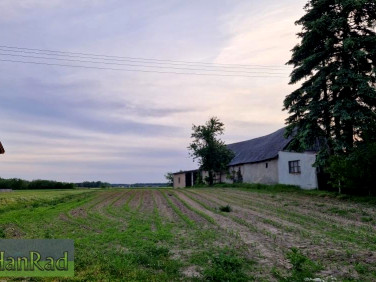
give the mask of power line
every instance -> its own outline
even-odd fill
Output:
[[[142,67],[162,69],[172,69],[183,70],[194,71],[217,72],[225,72],[236,73],[240,74],[247,73],[252,74],[250,73],[257,74],[284,74],[286,73],[275,72],[271,72],[251,71],[247,71],[225,70],[206,69],[198,68],[191,68],[173,67],[159,66],[155,66],[135,64],[127,64],[115,63],[103,62],[83,60],[71,59],[66,59],[50,57],[46,57],[34,56],[14,54],[0,53],[0,55],[4,56],[21,57],[25,58],[42,59],[52,60],[65,61],[84,63],[104,64],[109,65],[129,66],[134,67]]]
[[[251,78],[251,77],[255,78],[256,77],[275,78],[282,77],[280,78],[285,78],[285,76],[256,76],[244,75],[236,74],[238,75],[226,74],[203,73],[182,72],[156,71],[147,70],[133,69],[120,69],[103,67],[87,66],[80,65],[58,64],[54,63],[36,62],[24,61],[14,60],[0,59],[0,61],[7,62],[16,63],[33,64],[42,65],[57,66],[77,68],[93,69],[108,70],[118,71],[137,72],[153,73],[168,74],[190,75],[205,76],[210,76],[233,77],[247,77]]]
[[[31,51],[17,50],[5,49],[0,47],[0,51],[10,52],[17,53],[23,53],[30,54],[45,55],[52,56],[65,57],[78,58],[91,59],[107,61],[116,61],[114,62],[120,61],[140,63],[144,63],[160,65],[171,65],[195,67],[196,66],[201,67],[214,68],[218,68],[243,69],[250,70],[254,69],[267,70],[274,70],[283,71],[283,69],[275,67],[250,67],[244,68],[246,67],[226,66],[222,66],[198,65],[182,63],[157,62],[133,59],[120,59],[102,58],[98,57],[74,55],[64,54],[60,54],[56,53],[54,54],[43,52],[35,52]]]
[[[43,49],[39,49],[19,47],[12,46],[0,45],[1,49],[2,48],[33,51],[44,52],[55,53],[65,54],[80,55],[97,57],[98,59],[101,58],[127,59],[134,60],[151,61],[163,63],[162,62],[178,63],[199,65],[216,66],[228,67],[243,68],[250,68],[254,67],[267,68],[289,68],[286,66],[258,65],[256,64],[253,65],[239,64],[224,64],[216,63],[202,62],[182,61],[176,60],[156,59],[137,57],[130,57],[107,55],[103,55],[88,53],[70,52],[66,51],[62,51]]]

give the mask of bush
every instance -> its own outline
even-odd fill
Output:
[[[292,281],[310,281],[307,279],[314,278],[315,273],[321,270],[322,266],[311,260],[307,257],[297,248],[293,247],[286,255],[287,258],[292,265],[292,269],[290,271],[290,276],[286,277],[283,276],[275,270],[274,275],[281,281],[289,282]]]
[[[333,187],[337,188],[339,193],[345,193],[359,195],[376,195],[376,187],[373,174],[376,170],[376,143],[372,143],[368,144],[362,144],[355,148],[353,151],[346,155],[336,155],[329,158],[328,164],[329,164],[327,169],[331,177],[330,183]]]
[[[208,267],[204,269],[203,273],[204,277],[204,280],[213,281],[249,281],[249,277],[243,272],[243,266],[245,261],[229,250],[221,250],[218,254],[214,254],[209,257],[209,263]]]
[[[231,206],[227,205],[225,206],[223,206],[219,207],[219,210],[223,212],[231,212],[232,210]]]

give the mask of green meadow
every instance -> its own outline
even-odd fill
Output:
[[[298,191],[249,188],[248,189],[232,188],[160,189],[114,189],[0,192],[0,238],[56,238],[73,239],[75,243],[75,278],[33,278],[33,281],[58,281],[63,280],[92,281],[296,281],[319,277],[328,281],[376,281],[376,209],[374,204],[335,197],[328,193],[307,193]]]

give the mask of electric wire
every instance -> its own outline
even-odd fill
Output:
[[[93,58],[104,59],[106,58],[111,59],[117,59],[138,60],[148,62],[152,61],[161,63],[166,62],[182,64],[190,64],[199,65],[216,66],[238,68],[252,68],[256,67],[263,68],[277,68],[275,69],[284,68],[290,68],[287,66],[282,66],[262,65],[252,64],[254,65],[238,64],[226,64],[203,62],[181,61],[176,60],[156,59],[137,57],[130,57],[107,55],[101,55],[90,53],[84,53],[64,51],[60,51],[45,49],[39,49],[19,47],[0,45],[0,48],[4,48],[9,49],[14,51],[11,52],[15,52],[17,50],[21,52],[34,51],[49,53],[49,55],[65,54],[65,56],[70,55],[68,54],[75,55],[92,56]]]
[[[54,63],[38,62],[24,61],[16,60],[0,59],[0,61],[7,62],[15,63],[34,64],[40,65],[59,66],[77,68],[93,69],[108,70],[118,71],[137,72],[152,73],[169,74],[188,75],[207,76],[211,76],[234,77],[241,77],[256,78],[254,77],[262,78],[260,77],[269,78],[274,78],[278,77],[285,78],[285,76],[261,76],[263,75],[257,76],[250,75],[230,74],[225,74],[203,73],[184,72],[162,71],[134,69],[122,69],[103,67],[90,66],[78,65],[60,64]]]
[[[273,72],[251,71],[247,71],[225,70],[215,70],[211,69],[193,68],[172,67],[160,66],[152,66],[148,65],[132,64],[112,63],[106,62],[90,61],[86,60],[68,59],[59,58],[47,57],[33,56],[25,55],[13,54],[1,53],[0,51],[0,55],[5,56],[20,57],[24,58],[43,59],[51,60],[66,61],[74,62],[87,63],[103,64],[110,65],[128,66],[135,67],[140,67],[168,69],[173,69],[195,71],[196,71],[219,72],[217,71],[223,72],[240,73],[240,74],[244,73],[257,74],[284,74],[286,73],[277,72]]]

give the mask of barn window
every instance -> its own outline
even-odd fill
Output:
[[[292,174],[297,173],[301,173],[300,162],[299,160],[295,160],[293,161],[289,161],[289,173]]]
[[[265,168],[268,168],[268,163],[266,163],[265,166]]]

